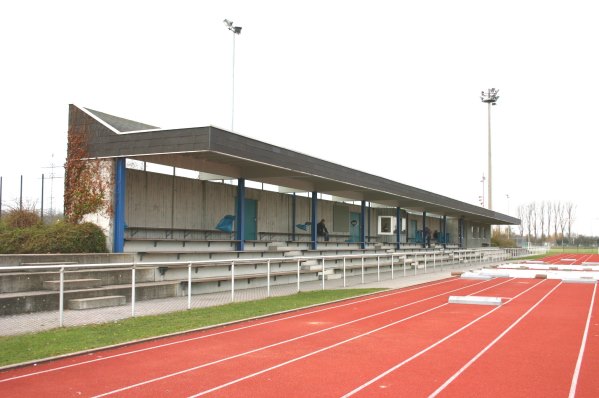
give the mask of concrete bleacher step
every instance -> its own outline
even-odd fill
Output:
[[[282,247],[286,247],[288,243],[279,241],[272,241],[274,242],[270,242],[267,247],[268,247],[269,250],[277,250],[277,248]]]
[[[101,296],[103,297],[98,297],[75,299],[68,300],[67,305],[68,308],[74,310],[80,310],[100,308],[117,306],[126,305],[126,300],[125,296]]]
[[[327,274],[325,270],[325,274],[324,276],[325,280],[335,280],[340,279],[344,276],[340,273],[337,273]],[[322,273],[319,273],[318,278],[320,281],[323,278]]]
[[[335,274],[335,271],[332,269],[325,269],[324,274],[325,275],[331,275]],[[317,273],[319,274],[318,275],[320,276],[324,273],[321,271]]]
[[[299,257],[303,255],[303,252],[300,250],[290,250],[292,251],[288,251],[284,252],[283,256],[286,257]]]
[[[322,264],[313,264],[305,265],[305,264],[301,266],[301,269],[307,271],[322,271]]]
[[[278,252],[284,252],[293,251],[297,251],[297,249],[296,247],[284,246],[280,246],[276,245],[276,246],[269,245],[268,248],[268,250]]]
[[[65,290],[74,290],[92,288],[97,288],[101,286],[101,279],[90,278],[88,279],[80,279],[64,280],[63,285]],[[59,291],[60,287],[60,281],[54,280],[49,281],[43,281],[43,288],[47,290]]]

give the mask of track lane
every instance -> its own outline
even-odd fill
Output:
[[[342,303],[327,305],[323,308],[300,311],[295,315],[284,314],[277,316],[270,320],[253,321],[244,326],[235,325],[216,332],[212,330],[199,333],[197,338],[185,336],[184,343],[178,343],[182,336],[175,336],[158,345],[154,342],[145,343],[136,347],[131,355],[132,347],[124,347],[106,352],[102,352],[84,356],[89,362],[80,365],[72,358],[39,367],[34,376],[25,377],[31,369],[18,369],[13,372],[3,372],[2,379],[0,386],[5,392],[20,396],[28,393],[32,395],[41,392],[57,396],[83,394],[88,395],[108,391],[152,378],[160,377],[165,374],[184,370],[202,363],[209,363],[228,357],[310,333],[326,330],[330,327],[327,312],[340,308],[345,309],[335,322],[338,324],[361,315],[366,316],[372,315],[373,310],[418,300],[428,297],[430,291],[441,294],[458,289],[466,289],[481,282],[465,281],[454,278],[446,283],[433,283],[422,286],[404,289],[390,293],[386,292],[376,297],[357,299]],[[88,372],[103,375],[92,379],[80,376]],[[54,371],[52,366],[68,366]],[[268,329],[271,333],[264,334],[264,329]],[[103,354],[111,358],[103,359]],[[62,383],[56,383],[57,377]],[[379,303],[384,303],[381,308]]]
[[[462,397],[466,394],[478,397],[495,397],[502,396],[519,397],[542,396],[546,397],[555,396],[567,397],[587,317],[594,286],[589,284],[571,284],[561,283],[555,293],[550,296],[517,325],[460,373],[456,378],[439,393],[438,397]]]
[[[394,396],[398,390],[410,397],[426,397],[434,391],[442,381],[448,378],[462,367],[470,358],[481,350],[548,293],[560,282],[535,279],[516,280],[511,283],[512,288],[530,288],[522,295],[506,293],[506,297],[513,297],[490,314],[473,325],[439,344],[432,349],[408,363],[399,363],[361,386],[350,394],[359,397],[378,396],[383,397]],[[465,304],[452,304],[453,312],[470,311],[476,306]]]
[[[303,356],[311,356],[314,352],[324,351],[346,339],[353,339],[363,333],[371,331],[374,325],[384,327],[391,322],[397,322],[397,319],[411,319],[419,313],[429,311],[439,305],[446,305],[448,295],[453,293],[447,293],[407,306],[403,306],[394,311],[388,311],[376,317],[371,317],[355,322],[351,322],[343,327],[324,334],[306,336],[300,340],[291,341],[283,346],[267,347],[263,350],[234,358],[234,361],[226,361],[212,364],[205,366],[201,365],[180,373],[167,375],[162,378],[150,380],[131,389],[109,392],[118,396],[141,396],[167,394],[176,386],[177,394],[191,394],[197,391],[199,387],[208,389],[220,383],[226,383],[233,378],[245,376],[249,373],[261,371],[266,368],[276,366],[289,361],[293,361]],[[488,282],[475,284],[466,289],[461,289],[466,294],[476,292],[483,288],[490,288],[505,281]]]
[[[592,307],[588,321],[588,328],[585,340],[582,343],[579,355],[579,362],[580,368],[577,368],[578,373],[575,372],[569,396],[571,397],[590,398],[594,398],[599,397],[599,304],[598,287],[595,283]]]
[[[291,391],[291,397],[299,397],[307,395],[306,386],[313,385],[315,380],[319,380],[318,396],[341,396],[360,386],[396,365],[410,362],[450,337],[454,333],[458,334],[475,324],[479,318],[488,316],[499,307],[478,306],[463,306],[449,305],[446,300],[444,305],[433,312],[426,313],[408,322],[394,325],[346,345],[336,347],[325,355],[320,355],[287,367],[278,369],[226,387],[210,396],[222,396],[239,397],[247,395],[249,391],[259,390],[265,386],[275,386],[269,394],[268,390],[260,391],[265,397],[276,396],[275,391]],[[512,286],[503,285],[487,291],[483,295],[517,295],[529,289],[532,293],[537,285],[513,284]],[[390,389],[390,396],[397,396],[397,392],[402,390]],[[371,395],[364,396],[379,396],[383,392],[377,389]],[[406,392],[405,396],[412,396],[410,392]],[[537,284],[544,283],[538,280]]]

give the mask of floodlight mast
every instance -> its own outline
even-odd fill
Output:
[[[227,20],[229,19],[224,19],[223,22],[229,31],[230,30],[233,34],[233,45],[232,68],[232,104],[231,127],[231,132],[235,131],[234,130],[234,114],[235,92],[235,36],[241,34],[242,27],[234,26],[232,21]]]
[[[481,90],[481,101],[488,104],[488,180],[488,209],[492,211],[492,166],[491,135],[491,106],[494,106],[499,98],[498,94],[499,90],[494,88],[490,88],[487,93]]]

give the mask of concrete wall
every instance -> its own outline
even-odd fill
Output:
[[[234,216],[237,186],[229,184],[142,171],[134,169],[127,169],[126,185],[126,202],[125,221],[128,226],[136,227],[190,229],[199,229],[212,230],[223,216],[230,214]],[[246,198],[257,200],[257,231],[265,232],[291,233],[295,227],[293,223],[293,195],[246,187]],[[490,242],[490,226],[466,222],[464,243],[466,247],[480,247]],[[395,215],[395,208],[367,208],[365,231],[367,236],[377,236],[378,215]],[[317,208],[317,220],[325,218],[331,234],[344,229],[333,225],[333,215],[335,202],[328,200],[319,200]],[[311,220],[311,198],[296,194],[295,223],[302,224]],[[457,219],[447,218],[447,231],[450,235],[450,244],[459,244]],[[442,219],[437,215],[428,215],[427,224],[431,231],[441,231]],[[417,214],[409,214],[409,220],[416,220],[418,230],[422,229],[422,216]],[[395,242],[395,235],[382,235],[377,237],[378,242]],[[348,212],[360,213],[362,206],[355,204],[346,204]],[[297,234],[310,232],[295,229]],[[402,211],[402,217],[406,218],[406,213]],[[404,234],[401,242],[405,242]]]

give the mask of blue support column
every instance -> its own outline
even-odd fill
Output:
[[[427,247],[427,243],[426,224],[426,211],[423,212],[422,229],[422,241],[423,239],[422,247],[425,248]]]
[[[313,190],[312,194],[311,207],[311,231],[312,249],[315,250],[317,249],[317,192]]]
[[[236,207],[237,211],[236,218],[236,230],[237,250],[244,251],[245,229],[245,178],[239,178],[237,188],[237,202]]]
[[[366,208],[364,199],[361,203],[360,224],[360,234],[361,248],[365,250],[366,244],[365,223],[365,218]]]
[[[371,203],[369,202],[367,214],[367,224],[368,228],[367,231],[367,235],[368,237],[372,236],[371,231],[371,218],[372,220],[371,213]]]
[[[406,243],[409,243],[410,235],[410,227],[409,216],[409,212],[406,212]]]
[[[295,241],[296,239],[296,231],[295,233],[296,225],[296,193],[294,192],[292,196],[292,241]]]
[[[396,247],[399,251],[400,247],[401,231],[402,224],[401,215],[401,211],[400,207],[396,207],[396,218],[397,222],[396,229]]]
[[[443,238],[443,248],[445,249],[448,242],[447,241],[447,217],[445,214],[443,217],[443,224],[442,228]]]
[[[113,253],[122,253],[124,250],[124,240],[125,218],[125,206],[126,172],[126,158],[117,158],[115,166],[115,195],[114,216]]]

